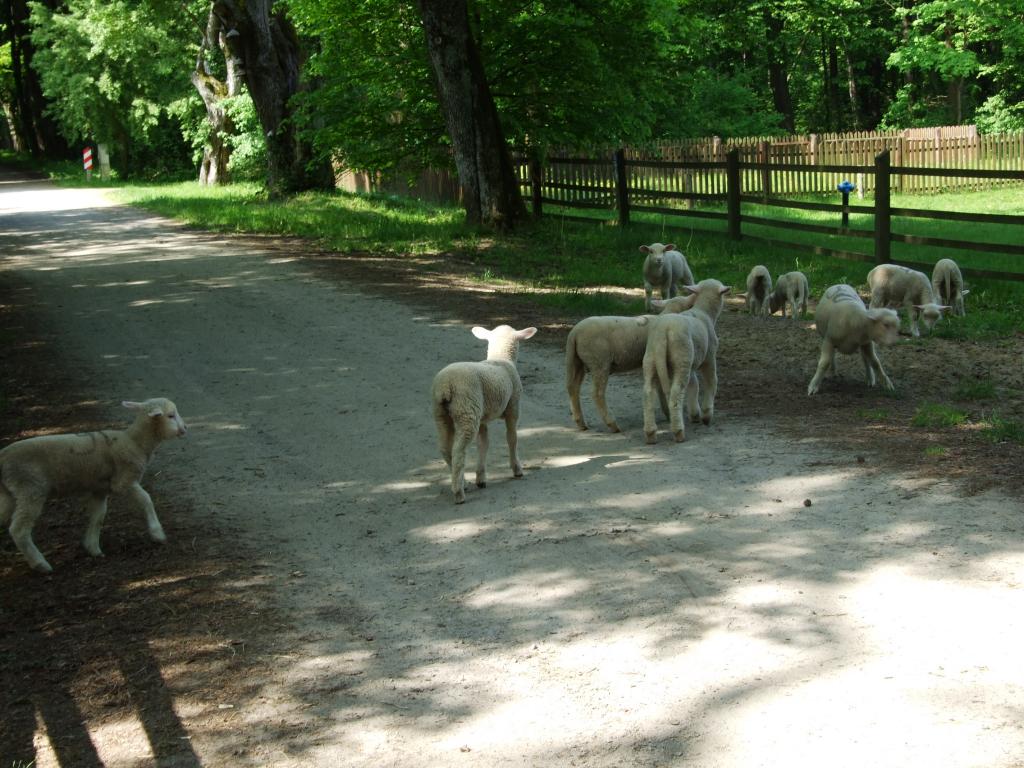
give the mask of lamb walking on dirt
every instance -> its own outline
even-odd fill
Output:
[[[478,460],[476,472],[476,485],[481,488],[486,486],[486,455],[488,447],[488,422],[500,417],[505,421],[510,463],[514,477],[522,477],[523,473],[517,452],[517,426],[522,385],[516,366],[519,342],[531,338],[538,330],[534,327],[516,330],[504,324],[491,330],[476,326],[471,330],[475,336],[488,342],[487,359],[481,362],[456,362],[445,367],[434,377],[431,394],[441,453],[451,472],[451,483],[455,504],[465,502],[464,475],[466,446],[476,437],[478,446]]]
[[[166,538],[150,497],[139,483],[155,448],[163,441],[186,435],[187,429],[174,403],[162,397],[140,402],[125,401],[121,404],[137,413],[134,421],[126,430],[40,436],[15,442],[0,451],[0,527],[10,521],[10,533],[16,545],[33,569],[49,574],[52,568],[32,541],[32,530],[49,496],[87,496],[86,509],[90,520],[82,544],[91,556],[103,555],[99,545],[100,530],[107,510],[107,500],[110,492],[128,492],[144,509],[150,537],[155,541],[164,542]]]
[[[610,431],[620,433],[620,428],[608,409],[606,398],[608,379],[610,375],[639,369],[642,365],[649,331],[653,317],[593,316],[580,321],[571,329],[566,342],[566,387],[569,397],[572,416],[579,429],[588,429],[581,407],[580,392],[585,375],[589,370],[592,380],[594,401],[600,415]],[[691,294],[662,301],[655,299],[651,301],[652,308],[664,314],[682,312],[693,306],[698,296]],[[667,400],[662,407],[667,417]]]
[[[762,265],[756,265],[751,270],[746,279],[746,304],[749,314],[767,318],[770,313],[770,300],[772,292],[772,280],[768,269]]]
[[[860,353],[865,367],[868,386],[875,386],[879,379],[886,390],[893,390],[893,384],[885,372],[877,356],[875,343],[890,345],[898,340],[900,322],[898,314],[893,309],[879,308],[866,309],[862,299],[850,285],[838,284],[826,290],[816,309],[815,321],[817,332],[822,338],[820,357],[816,371],[809,384],[807,394],[812,395],[817,393],[826,370],[835,375],[835,356],[837,352],[847,354]]]
[[[685,423],[682,411],[682,393],[685,386],[687,409],[692,420],[710,424],[714,409],[714,400],[717,390],[717,356],[718,340],[715,325],[721,313],[725,295],[731,289],[717,280],[707,279],[695,286],[685,286],[686,290],[697,296],[694,306],[682,314],[661,315],[653,319],[643,360],[644,381],[643,400],[645,438],[648,443],[656,442],[656,427],[653,399],[656,388],[667,398],[670,424],[676,443],[685,440]]]
[[[941,318],[944,311],[949,311],[951,307],[938,304],[933,294],[932,284],[924,273],[894,264],[879,264],[868,273],[867,282],[871,293],[870,308],[878,308],[902,306],[906,308],[912,336],[919,337],[918,318],[924,325],[929,332]]]
[[[801,317],[806,314],[809,294],[809,284],[806,276],[801,271],[792,271],[779,276],[770,298],[769,314],[773,314],[781,309],[784,319],[787,314],[787,306],[791,309],[791,320],[797,320],[798,310]]]
[[[653,288],[658,285],[663,301],[677,295],[677,283],[688,285],[694,282],[692,273],[684,255],[676,249],[674,244],[663,244],[655,242],[650,245],[643,245],[638,249],[647,255],[643,265],[643,274],[645,293],[645,310],[650,313]]]

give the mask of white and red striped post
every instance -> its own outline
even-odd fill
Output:
[[[92,168],[93,164],[91,147],[84,148],[82,153],[83,159],[83,164],[86,174],[87,180],[91,180]]]

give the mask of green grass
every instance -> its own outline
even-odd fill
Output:
[[[937,428],[959,426],[967,421],[967,413],[947,405],[934,403],[925,403],[917,408],[911,422],[914,427]]]
[[[474,266],[478,275],[572,315],[636,312],[642,308],[641,298],[624,302],[610,290],[641,287],[639,245],[655,241],[672,242],[685,251],[696,277],[717,277],[738,292],[744,290],[745,278],[753,264],[764,264],[773,275],[796,269],[806,272],[815,296],[832,283],[848,283],[864,291],[869,263],[801,252],[783,245],[767,245],[751,240],[731,241],[723,236],[724,222],[636,213],[630,226],[569,221],[550,208],[542,219],[525,222],[513,235],[484,235],[466,226],[461,208],[425,203],[401,197],[342,193],[305,194],[283,201],[270,201],[257,184],[241,183],[222,188],[204,188],[193,182],[157,184],[122,183],[115,180],[103,184],[119,202],[141,206],[199,227],[218,231],[284,234],[308,238],[320,247],[336,251],[420,255],[456,259]],[[990,338],[1010,335],[1024,328],[1024,283],[971,281],[966,318],[945,318],[933,333],[946,338]],[[1024,189],[909,197],[894,195],[894,206],[1024,212]],[[871,241],[744,226],[745,233],[810,243],[830,248],[871,251]],[[744,212],[818,223],[836,223],[838,214],[744,205]],[[62,184],[84,184],[80,165],[66,163],[53,172]],[[998,256],[962,252],[952,256],[963,266]],[[935,248],[918,250],[913,259],[931,262],[950,254]],[[947,232],[932,221],[921,234],[967,238],[966,232]],[[1024,232],[1011,231],[997,236],[1005,241],[1024,242]],[[870,227],[870,216],[853,217],[850,225]],[[593,220],[612,217],[611,212],[588,212]],[[1008,268],[1008,263],[979,262],[993,268]]]
[[[868,421],[874,421],[883,422],[889,420],[891,414],[885,409],[875,408],[873,409],[864,409],[858,410],[857,415],[862,418]]]
[[[964,380],[959,383],[953,394],[954,398],[958,400],[988,400],[996,397],[996,388],[994,382],[988,379],[982,379],[980,380]]]
[[[1005,419],[994,413],[992,413],[983,420],[982,435],[993,442],[1013,442],[1024,445],[1024,423],[1017,421]]]
[[[940,458],[948,455],[949,449],[942,446],[927,446],[924,451],[924,455],[931,458]]]

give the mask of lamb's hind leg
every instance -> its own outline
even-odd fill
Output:
[[[610,431],[615,432],[621,431],[615,419],[609,412],[606,400],[606,391],[608,382],[609,374],[608,370],[591,370],[593,385],[593,399],[600,415]]]
[[[705,425],[710,425],[714,414],[714,402],[717,391],[717,360],[713,357],[709,357],[698,369],[701,385],[701,409],[703,413],[701,420]]]
[[[15,501],[13,496],[7,490],[3,485],[0,485],[0,528],[6,527],[10,521],[14,508]]]
[[[20,492],[15,498],[15,504],[9,531],[17,547],[33,569],[45,573],[52,573],[52,568],[35,545],[31,535],[33,526],[41,513],[46,499],[45,494],[25,492]]]
[[[518,403],[510,404],[503,416],[506,429],[506,439],[508,447],[510,465],[514,478],[521,478],[523,475],[523,468],[518,456],[517,445]]]
[[[103,495],[92,495],[86,503],[86,510],[89,521],[82,545],[91,556],[103,556],[99,543],[100,530],[107,511],[107,497]]]
[[[455,503],[460,504],[465,501],[464,473],[465,467],[465,456],[467,447],[478,433],[478,429],[475,425],[455,424],[451,455],[451,485]]]
[[[488,437],[488,427],[486,423],[481,423],[478,431],[477,438],[478,459],[476,470],[476,485],[481,488],[486,487],[486,456],[489,442]]]
[[[438,446],[444,460],[450,470],[452,461],[452,451],[454,435],[454,426],[451,417],[443,407],[439,406],[435,410],[434,415],[438,436]]]

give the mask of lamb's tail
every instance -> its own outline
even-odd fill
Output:
[[[577,342],[576,335],[570,331],[566,344],[565,358],[566,384],[571,390],[573,386],[578,389],[582,382],[585,372],[583,362],[577,353]]]
[[[653,345],[655,352],[655,366],[660,386],[666,400],[668,398],[671,386],[671,380],[668,368],[669,340],[667,329],[662,328],[661,333],[662,337],[657,344]]]

